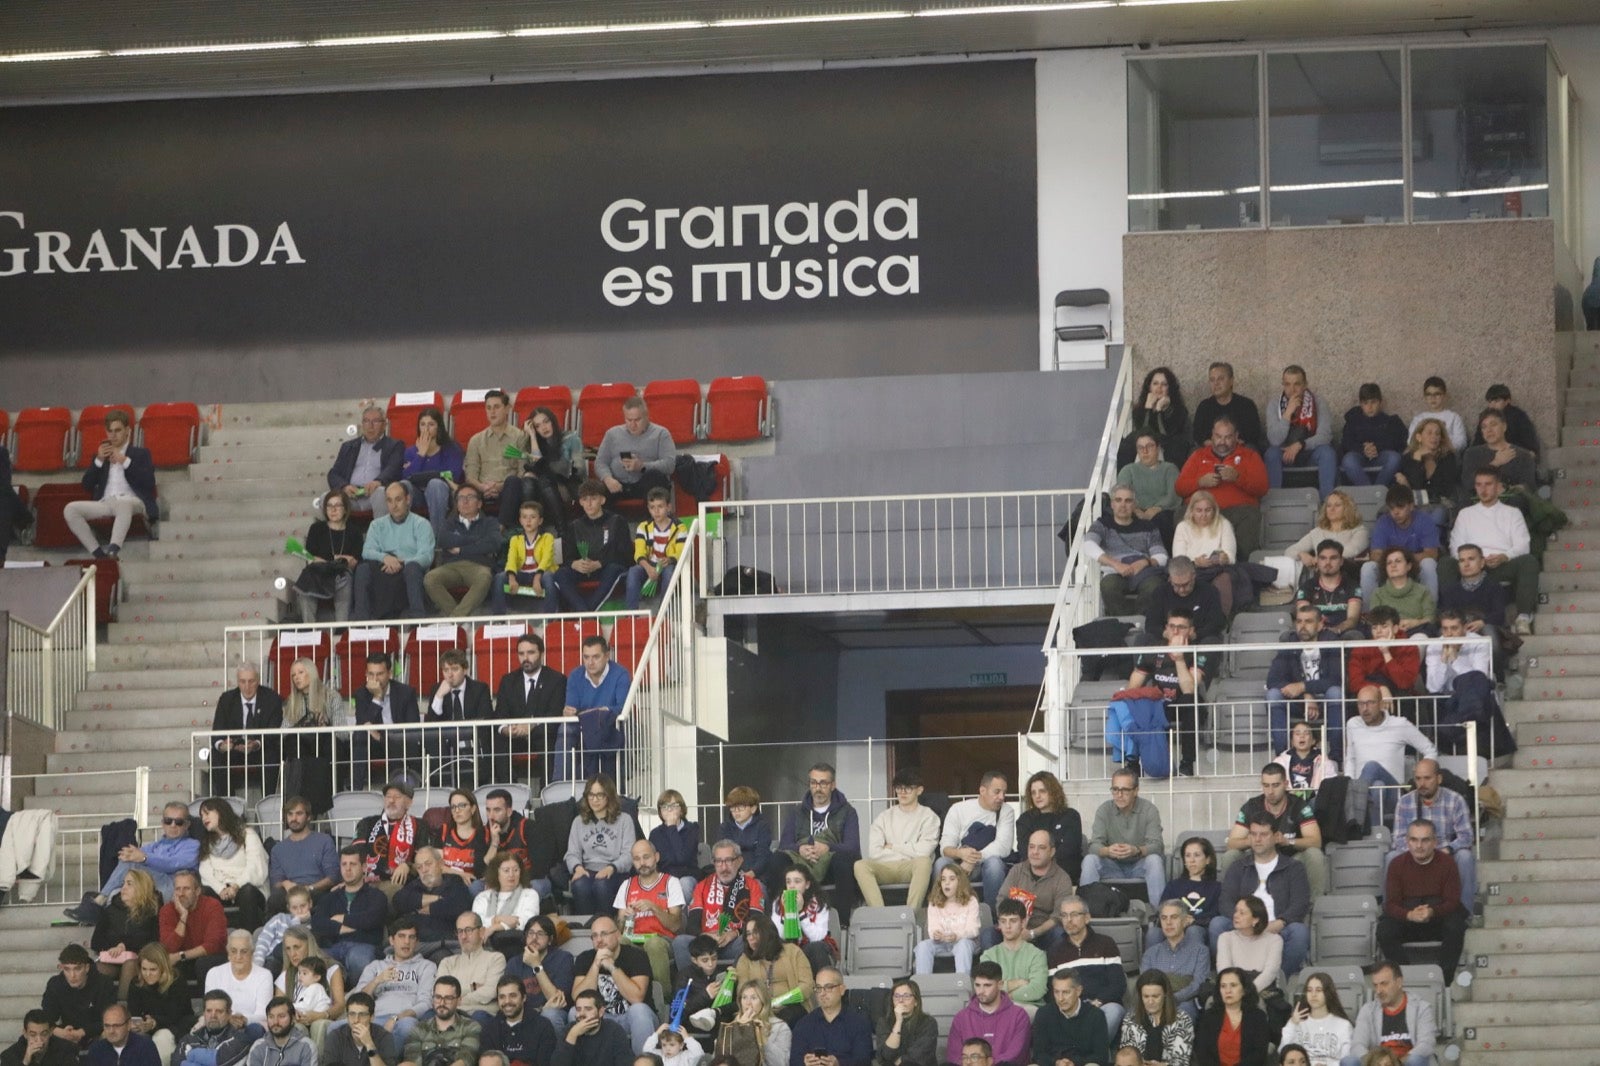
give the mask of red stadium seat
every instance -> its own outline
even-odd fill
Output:
[[[91,494],[79,484],[63,484],[42,484],[34,497],[34,507],[36,518],[34,546],[40,548],[79,547],[79,542],[65,524],[64,511],[67,503],[77,500],[88,500]]]
[[[731,494],[731,461],[727,455],[720,453],[697,453],[690,456],[697,462],[714,461],[716,466],[716,487],[713,493],[701,500],[689,493],[686,487],[674,476],[675,499],[680,517],[687,517],[693,515],[697,509],[695,505],[700,502],[718,502],[729,498]]]
[[[623,423],[622,402],[638,393],[632,383],[620,382],[586,384],[580,392],[578,403],[579,427],[585,448],[597,448],[608,429]]]
[[[648,407],[651,421],[664,427],[671,433],[675,443],[682,445],[695,441],[700,427],[701,393],[699,382],[691,379],[651,381],[645,387],[643,397]]]
[[[63,469],[67,464],[72,426],[71,412],[65,407],[26,408],[19,413],[14,429],[13,468],[18,471],[51,472]]]
[[[120,599],[120,569],[118,560],[111,558],[78,558],[67,560],[66,565],[83,568],[94,567],[97,571],[95,592],[97,625],[116,621],[116,605]]]
[[[535,408],[542,406],[550,408],[556,416],[561,427],[570,430],[572,426],[573,397],[570,387],[564,385],[526,386],[516,394],[513,406],[519,424],[526,426]]]
[[[465,649],[467,642],[462,626],[446,623],[417,627],[409,632],[402,653],[406,665],[405,681],[418,691],[419,704],[426,705],[439,685],[442,674],[439,658],[445,651]]]
[[[0,408],[0,442],[3,442],[9,432],[11,420],[9,414],[4,410]]]
[[[415,442],[417,419],[424,408],[431,406],[444,410],[443,396],[437,392],[415,392],[411,393],[395,393],[387,406],[388,436],[409,445]]]
[[[707,397],[706,440],[724,442],[753,440],[771,435],[770,403],[766,381],[760,376],[717,377],[710,384]]]
[[[471,437],[487,427],[489,423],[483,395],[488,389],[458,391],[451,399],[449,413],[450,432],[452,437],[464,450]]]
[[[357,689],[365,685],[367,655],[376,652],[386,652],[393,663],[400,649],[396,626],[354,626],[339,637],[334,649],[334,661],[338,668],[337,688],[342,696],[350,699]]]
[[[150,450],[154,465],[160,468],[184,467],[195,461],[200,441],[201,416],[198,406],[192,403],[177,402],[152,404],[147,406],[140,420],[140,439],[143,446]]]
[[[645,648],[650,633],[651,619],[645,616],[624,616],[617,619],[609,639],[613,659],[629,671],[630,675],[636,675],[638,660]]]
[[[99,444],[104,439],[104,421],[107,414],[114,409],[122,411],[129,416],[130,429],[137,429],[138,421],[134,408],[130,404],[88,405],[79,414],[76,434],[77,468],[84,469],[90,466],[96,457]]]
[[[546,642],[546,661],[552,667],[567,675],[581,666],[582,641],[590,636],[605,635],[597,618],[589,617],[581,620],[575,619],[547,622],[543,636]]]
[[[319,676],[327,681],[332,649],[331,633],[327,630],[281,631],[269,647],[267,668],[270,674],[261,681],[278,691],[289,692],[289,671],[295,659],[310,658]]]
[[[519,668],[516,650],[517,641],[530,627],[520,623],[490,623],[479,627],[473,637],[471,675],[489,685],[491,691],[496,691],[500,677]],[[535,632],[541,627],[533,626]]]

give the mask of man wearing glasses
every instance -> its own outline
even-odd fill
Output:
[[[767,892],[775,898],[782,893],[784,876],[791,867],[804,867],[815,885],[820,886],[832,876],[834,883],[833,902],[846,922],[857,900],[854,864],[861,855],[858,814],[835,785],[835,769],[828,763],[816,763],[808,771],[808,791],[784,820],[778,851],[788,857],[788,862],[775,862],[767,875]]]
[[[1074,974],[1084,1002],[1094,1005],[1104,1015],[1108,1039],[1115,1039],[1120,1033],[1127,979],[1118,947],[1110,936],[1092,931],[1087,904],[1080,897],[1070,897],[1060,902],[1058,911],[1064,935],[1050,951],[1048,961],[1052,975],[1051,993],[1056,1006],[1063,1007],[1063,1001],[1057,998],[1054,977],[1064,971]],[[1067,1012],[1069,1017],[1076,1013],[1076,1008]]]
[[[690,946],[696,937],[703,934],[714,937],[719,946],[718,959],[731,962],[743,953],[744,943],[741,932],[746,914],[764,912],[765,896],[763,885],[754,875],[743,870],[743,856],[740,845],[725,838],[712,846],[713,873],[699,882],[688,905],[682,932],[673,939],[674,959],[678,974],[688,973],[691,965]]]
[[[863,902],[869,906],[883,906],[884,902],[879,884],[880,877],[888,883],[908,883],[907,907],[915,909],[923,906],[928,891],[935,851],[939,841],[940,823],[937,814],[919,803],[923,788],[920,771],[912,766],[898,769],[893,780],[896,803],[875,818],[870,828],[866,857],[855,862],[854,873]]]
[[[872,1031],[864,1014],[844,1010],[843,1002],[845,987],[841,972],[833,967],[825,967],[816,972],[814,991],[818,1007],[798,1021],[793,1028],[789,1066],[869,1066],[873,1053]]]
[[[323,1041],[320,1058],[320,1066],[395,1066],[398,1059],[392,1034],[382,1026],[373,1024],[374,1004],[372,997],[364,992],[354,992],[347,998],[345,1012],[346,1026],[330,1027]]]
[[[482,1029],[477,1022],[457,1012],[462,990],[460,984],[454,977],[440,977],[433,983],[432,1016],[414,1026],[405,1040],[402,1066],[422,1066],[426,1063],[453,1066],[476,1066]]]
[[[1090,843],[1090,853],[1085,857],[1080,885],[1094,884],[1106,876],[1145,879],[1150,900],[1159,902],[1166,880],[1162,823],[1159,812],[1153,803],[1138,797],[1139,782],[1137,775],[1123,768],[1113,774],[1111,785],[1112,798],[1100,805],[1095,815]]]
[[[77,907],[65,909],[64,914],[80,924],[93,925],[98,919],[101,909],[120,889],[130,869],[141,869],[150,875],[163,898],[171,899],[173,895],[173,877],[178,871],[196,868],[199,855],[199,841],[188,835],[188,807],[183,802],[171,802],[164,807],[161,837],[146,845],[130,844],[123,846],[118,853],[118,863],[97,894],[88,893]]]
[[[342,444],[327,477],[329,488],[345,495],[351,511],[371,512],[376,498],[381,495],[386,486],[401,479],[405,447],[402,443],[386,434],[386,414],[375,405],[365,408],[360,418],[360,435]]]

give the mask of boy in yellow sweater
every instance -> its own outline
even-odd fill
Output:
[[[668,585],[687,538],[687,527],[671,514],[671,498],[668,489],[651,489],[646,498],[650,518],[638,526],[634,535],[634,563],[626,576],[625,605],[629,610],[637,609],[648,583],[652,596],[664,593]]]
[[[512,537],[508,546],[505,571],[492,590],[493,601],[498,614],[512,613],[513,601],[517,613],[534,612],[547,607],[550,612],[558,611],[550,576],[556,569],[553,535],[542,529],[543,509],[539,502],[529,501],[520,505],[519,512],[520,533]]]

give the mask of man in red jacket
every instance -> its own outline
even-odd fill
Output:
[[[1209,445],[1197,449],[1184,464],[1176,484],[1177,493],[1186,499],[1201,488],[1212,493],[1222,514],[1228,518],[1234,527],[1239,559],[1248,559],[1250,553],[1259,547],[1261,518],[1259,504],[1269,487],[1266,467],[1261,455],[1240,442],[1237,429],[1229,419],[1223,417],[1216,420]]]

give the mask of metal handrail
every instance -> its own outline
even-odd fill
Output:
[[[10,614],[8,635],[7,704],[13,716],[60,732],[65,726],[65,715],[74,697],[86,687],[88,676],[96,668],[96,593],[98,569],[87,566],[72,590],[47,626],[42,628]]]

